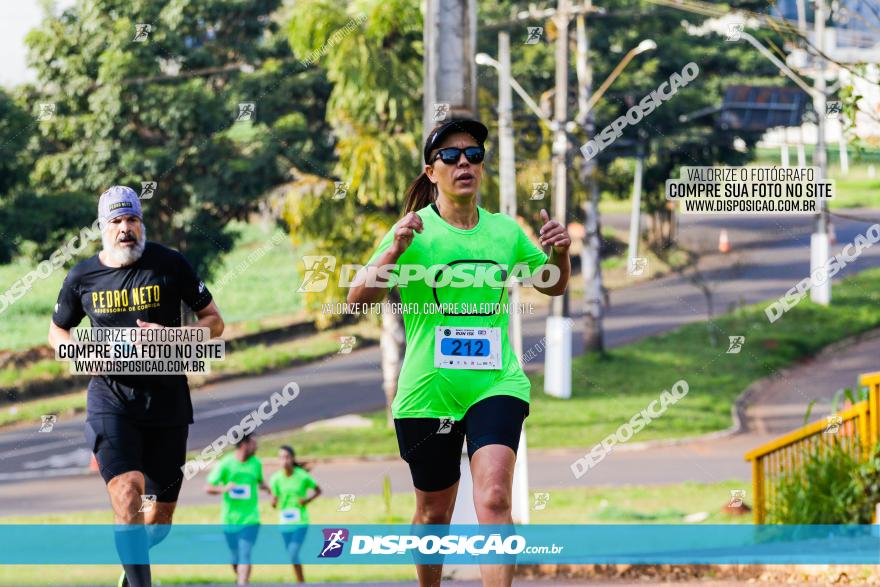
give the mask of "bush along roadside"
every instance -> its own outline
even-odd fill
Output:
[[[770,494],[776,496],[768,506],[767,522],[773,524],[871,524],[876,505],[880,500],[880,446],[875,446],[870,457],[862,462],[857,456],[857,447],[853,446],[857,439],[850,437],[843,439],[835,439],[829,444],[812,447],[804,456],[802,463],[796,470],[789,471],[773,482]]]

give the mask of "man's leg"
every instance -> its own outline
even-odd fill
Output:
[[[86,440],[96,457],[102,477],[106,484],[117,527],[115,538],[118,552],[123,561],[147,561],[146,564],[122,564],[129,587],[150,587],[151,581],[149,563],[149,541],[145,527],[143,513],[140,512],[145,482],[143,472],[143,436],[141,430],[133,423],[124,417],[107,415],[87,418],[85,425]]]
[[[174,513],[178,502],[156,502],[149,511],[144,513],[145,523],[146,524],[151,548],[163,541],[170,531]]]
[[[504,445],[493,444],[481,447],[474,453],[470,463],[474,487],[474,503],[479,524],[513,524],[511,512],[512,504],[512,486],[516,455],[512,449]],[[481,565],[482,582],[485,587],[509,587],[512,583],[514,565]]]
[[[151,548],[164,540],[170,531],[172,522],[183,480],[182,468],[185,462],[188,425],[175,427],[143,427],[144,439],[144,458],[145,488],[146,494],[155,496],[155,502],[145,516]]]
[[[144,523],[144,514],[140,512],[145,482],[143,474],[138,471],[129,471],[112,477],[107,484],[117,530],[116,537],[117,549],[122,557],[133,556],[140,558],[148,558],[149,540]],[[149,564],[122,564],[128,583],[132,587],[151,587],[151,574]]]

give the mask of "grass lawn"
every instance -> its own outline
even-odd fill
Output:
[[[710,524],[751,523],[751,516],[729,516],[718,511],[728,502],[731,489],[743,489],[741,482],[732,481],[712,484],[687,483],[656,486],[628,486],[608,488],[531,489],[550,493],[544,509],[530,512],[532,524],[570,524],[683,523],[685,515],[703,512],[709,514],[704,523]],[[119,574],[118,567],[103,565],[41,567],[17,565],[0,567],[0,586],[114,584]],[[336,497],[320,497],[309,507],[312,524],[389,523],[385,505],[380,495],[358,496],[350,512],[336,512]],[[414,581],[414,569],[408,565],[363,565],[359,566],[313,565],[306,567],[307,580],[318,582],[342,581],[361,582],[385,580]],[[229,582],[232,575],[229,567],[214,565],[191,565],[193,566],[154,567],[153,576],[167,585],[184,583]],[[108,511],[47,515],[36,517],[21,516],[1,518],[0,523],[17,523],[94,524],[111,522]],[[196,524],[218,523],[219,518],[219,497],[217,505],[178,508],[175,523]],[[393,493],[390,503],[391,523],[408,523],[414,508],[414,495]],[[261,565],[254,568],[253,583],[284,582],[293,580],[288,566]],[[276,518],[267,501],[261,501],[261,517],[267,522]]]
[[[208,283],[227,323],[254,321],[271,316],[294,313],[301,308],[301,295],[295,291],[301,266],[295,249],[286,236],[274,227],[267,231],[257,225],[238,222],[231,225],[242,234],[234,249],[226,256]],[[47,328],[62,281],[70,267],[52,273],[49,278],[37,280],[31,290],[0,315],[0,349],[22,349],[46,343]],[[20,260],[0,267],[0,282],[3,291],[34,268],[34,264]],[[252,254],[259,258],[250,262],[247,257]]]
[[[695,323],[609,351],[605,356],[590,354],[573,359],[572,398],[563,400],[544,395],[542,375],[533,376],[532,408],[526,423],[530,448],[576,447],[587,450],[632,417],[680,379],[688,381],[690,393],[659,419],[652,421],[633,440],[638,441],[687,437],[729,428],[732,402],[749,384],[814,353],[833,342],[880,326],[880,269],[871,269],[835,284],[833,306],[817,306],[806,299],[772,325],[763,313],[764,303],[747,306],[717,318],[711,323],[720,344],[712,346],[706,322]],[[371,428],[296,431],[273,438],[276,443],[263,448],[270,455],[278,444],[291,443],[304,456],[322,456],[398,454],[394,432],[384,426],[384,411],[365,414],[375,423]],[[746,336],[745,345],[739,354],[726,353],[729,335]],[[836,391],[829,388],[827,400]]]

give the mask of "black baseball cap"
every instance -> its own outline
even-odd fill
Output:
[[[443,140],[448,135],[460,132],[464,132],[470,135],[481,145],[484,143],[488,135],[488,131],[487,127],[477,120],[469,119],[461,119],[446,122],[432,130],[427,138],[424,149],[424,161],[428,165],[430,154]]]

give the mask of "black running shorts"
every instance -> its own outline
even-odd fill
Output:
[[[86,420],[85,435],[89,447],[96,456],[101,475],[106,483],[116,476],[131,471],[140,471],[145,475],[145,495],[156,495],[156,502],[177,502],[183,479],[182,468],[185,462],[189,424],[167,427],[142,426],[126,418],[113,415],[95,415]]]
[[[481,400],[470,407],[462,420],[445,426],[441,418],[406,418],[394,419],[400,454],[409,465],[414,485],[418,489],[424,491],[437,491],[449,488],[460,479],[460,462],[463,443],[466,437],[469,459],[482,446],[497,444],[508,446],[516,453],[524,420],[529,415],[529,404],[518,398],[506,395],[497,395]]]

